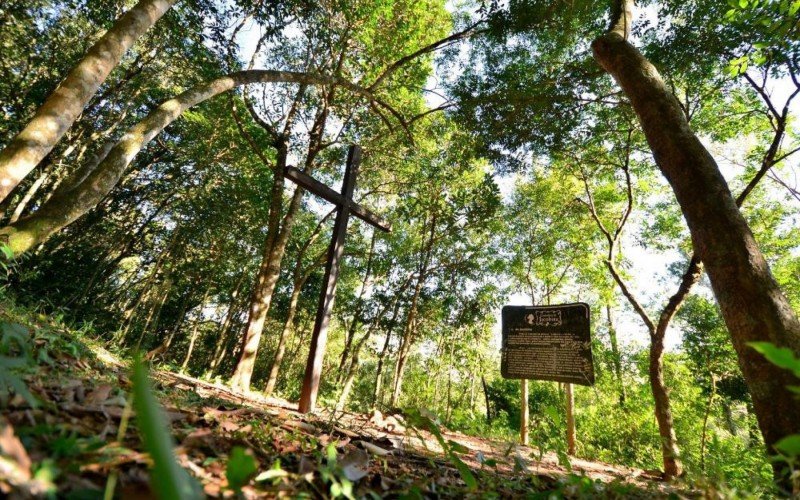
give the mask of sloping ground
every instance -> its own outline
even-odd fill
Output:
[[[232,392],[227,388],[170,372],[153,372],[156,390],[170,420],[178,462],[200,482],[206,495],[213,497],[234,497],[233,485],[243,484],[240,493],[247,498],[285,496],[331,497],[336,495],[422,498],[474,496],[515,496],[552,493],[569,497],[662,497],[672,495],[687,496],[639,470],[573,459],[571,474],[551,454],[538,459],[534,449],[462,435],[438,428],[424,412],[413,414],[414,428],[403,417],[322,411],[315,415],[300,415],[288,401]],[[72,341],[65,331],[47,324],[43,316],[34,324],[28,323],[33,363],[23,380],[38,403],[15,393],[4,405],[0,436],[0,492],[21,498],[55,492],[60,496],[76,498],[102,498],[112,475],[116,495],[126,498],[153,497],[149,484],[151,463],[136,428],[136,419],[126,406],[131,388],[128,368],[102,348]]]

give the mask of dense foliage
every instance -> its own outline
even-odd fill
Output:
[[[261,83],[243,86],[192,107],[135,155],[116,186],[89,212],[7,266],[7,289],[19,302],[62,315],[120,356],[139,352],[159,367],[226,384],[239,362],[245,332],[251,332],[266,265],[278,262],[277,283],[269,294],[249,388],[296,401],[299,396],[331,229],[331,205],[280,180],[283,165],[296,165],[338,190],[348,144],[358,143],[366,150],[355,197],[394,225],[389,235],[351,218],[322,379],[320,405],[355,411],[425,408],[437,414],[445,427],[470,434],[515,439],[520,420],[519,382],[499,377],[499,308],[506,303],[589,302],[597,385],[576,388],[577,457],[649,469],[664,466],[651,386],[651,343],[657,322],[693,257],[690,235],[670,187],[660,175],[636,116],[625,96],[592,60],[588,42],[607,27],[605,3],[512,1],[507,6],[410,0],[304,2],[178,2],[125,56],[66,135],[2,204],[5,226],[36,213],[60,187],[160,103],[200,83],[239,69],[270,69],[334,75],[371,91],[372,100],[338,83]],[[800,312],[800,207],[795,96],[800,92],[798,2],[665,1],[644,3],[633,34],[643,53],[658,66],[694,130],[716,157],[734,194],[744,193],[742,210],[793,309]],[[773,475],[731,338],[707,279],[702,277],[668,327],[663,369],[679,452],[689,483],[712,491],[770,494]],[[133,2],[122,0],[11,0],[0,7],[0,146],[8,143],[91,45]],[[542,453],[553,451],[568,465],[563,385],[533,381],[530,391],[531,441]]]

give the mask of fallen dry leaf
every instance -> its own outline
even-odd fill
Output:
[[[10,462],[9,466],[14,465],[17,475],[27,481],[31,478],[31,473],[30,469],[32,464],[27,452],[18,437],[16,436],[12,425],[3,419],[0,423],[0,453]]]
[[[113,386],[109,384],[102,384],[97,387],[89,393],[86,397],[86,404],[93,405],[100,404],[106,401],[109,397],[113,389]]]

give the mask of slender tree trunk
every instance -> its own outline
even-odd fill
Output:
[[[359,368],[361,350],[370,338],[377,327],[379,321],[390,307],[395,306],[393,315],[390,322],[394,322],[398,311],[400,294],[404,291],[409,282],[408,280],[395,295],[395,297],[391,303],[387,303],[376,315],[367,331],[359,340],[355,345],[343,382],[343,388],[337,401],[336,408],[337,411],[343,411],[351,391]],[[378,372],[383,368],[381,367]]]
[[[159,298],[157,298],[146,320],[135,346],[135,351],[140,351],[144,336],[152,324],[154,330],[156,330],[160,319],[161,310],[169,296],[169,292],[172,286],[172,282],[171,278],[167,278],[159,291]]]
[[[377,233],[373,232],[364,275],[362,283],[353,313],[353,317],[348,329],[345,345],[341,355],[339,366],[339,383],[343,380],[346,371],[347,359],[353,344],[353,340],[355,336],[362,311],[364,302],[364,298],[369,282]]]
[[[392,387],[392,393],[390,399],[389,406],[396,409],[402,390],[402,384],[406,366],[407,359],[410,353],[412,343],[411,338],[414,334],[413,329],[413,316],[409,312],[409,319],[406,324],[403,337],[398,353],[393,376]]]
[[[274,358],[271,365],[267,382],[264,392],[264,394],[268,396],[272,394],[277,384],[278,377],[283,359],[285,355],[287,343],[293,327],[294,320],[301,291],[306,280],[296,281],[290,299],[288,313],[283,327]]]
[[[243,340],[239,358],[231,380],[231,387],[245,391],[249,390],[253,370],[265,321],[269,311],[274,292],[280,273],[280,267],[296,213],[300,205],[301,189],[297,188],[290,204],[289,210],[284,218],[280,233],[277,237],[269,238],[265,250],[263,259],[253,289],[247,327]],[[274,180],[275,184],[282,185],[282,178]],[[273,191],[274,196],[282,195]],[[270,232],[275,235],[275,230]]]
[[[335,208],[321,219],[298,253],[293,274],[293,288],[290,298],[287,315],[270,369],[264,394],[268,396],[273,393],[276,385],[289,337],[293,328],[299,299],[302,289],[314,270],[321,262],[327,252],[323,252],[310,264],[303,271],[302,264],[306,253],[320,235],[322,228],[327,219],[335,213]]]
[[[220,368],[225,358],[228,354],[228,349],[232,342],[231,333],[237,328],[242,327],[236,319],[239,314],[243,310],[244,306],[237,300],[232,303],[233,308],[229,314],[230,320],[220,332],[220,337],[215,348],[215,353],[208,371],[209,376],[219,374]]]
[[[625,385],[622,374],[621,356],[618,344],[616,329],[614,323],[610,304],[606,304],[607,322],[612,353],[612,359],[615,375],[619,388],[619,397],[620,405],[624,406],[626,399],[626,392]]]
[[[399,399],[402,388],[402,383],[407,360],[411,350],[417,326],[417,311],[420,294],[426,278],[431,257],[437,221],[437,215],[434,211],[431,218],[431,222],[427,242],[423,243],[423,247],[417,282],[415,288],[408,314],[406,324],[401,341],[394,373],[393,390],[390,402],[390,406],[395,407]],[[427,228],[423,226],[423,235]]]
[[[188,294],[181,304],[178,320],[171,330],[169,335],[165,341],[159,346],[148,352],[144,357],[145,360],[155,360],[155,358],[159,356],[164,357],[171,346],[175,336],[180,330],[183,324],[185,318],[188,299]]]
[[[689,227],[696,254],[706,266],[711,283],[738,356],[739,364],[750,391],[761,431],[768,450],[783,437],[800,432],[800,402],[787,387],[795,383],[790,373],[773,365],[748,345],[751,341],[765,341],[783,347],[800,357],[800,322],[776,282],[715,161],[691,130],[677,101],[666,86],[655,67],[627,41],[633,1],[618,2],[611,30],[592,43],[595,59],[618,83],[629,99],[638,116],[659,168],[671,185]],[[790,486],[789,478],[779,477],[784,488]],[[775,464],[776,475],[781,476],[780,465]]]
[[[491,424],[492,420],[491,402],[489,394],[488,385],[486,379],[485,374],[482,374],[481,378],[482,386],[484,394],[486,409],[486,414],[487,424]]]
[[[202,322],[203,312],[204,307],[211,289],[207,288],[199,305],[198,317],[194,323],[187,352],[180,371],[185,372],[190,361],[197,339],[199,330],[199,326]]]
[[[247,271],[243,270],[232,292],[230,298],[227,312],[219,333],[212,358],[207,374],[210,375],[214,373],[222,360],[225,348],[227,344],[229,334],[233,320],[234,315],[237,310],[237,300],[242,286],[247,275]]]
[[[378,358],[378,362],[376,368],[376,374],[372,400],[372,406],[377,407],[378,403],[382,401],[382,393],[383,371],[385,362],[389,349],[392,334],[401,304],[398,293],[398,299],[395,304],[394,310],[387,329],[385,340]]]
[[[651,388],[654,396],[655,416],[658,423],[665,477],[670,478],[680,476],[683,472],[675,435],[668,391],[663,381],[663,342],[669,323],[691,288],[694,282],[700,276],[692,273],[684,275],[681,285],[675,295],[671,297],[661,314],[658,325],[654,324],[647,312],[631,291],[616,266],[617,244],[633,207],[632,182],[629,169],[631,131],[629,131],[627,154],[623,167],[626,183],[627,205],[622,217],[613,232],[606,228],[599,216],[586,177],[583,179],[588,200],[587,204],[593,218],[608,242],[608,251],[605,263],[608,270],[623,295],[644,323],[651,338],[649,365]]]
[[[50,174],[49,171],[44,171],[33,183],[28,189],[25,194],[17,205],[10,218],[8,223],[11,224],[15,223],[20,217],[30,202],[48,178]]]
[[[716,395],[716,378],[712,373],[711,378],[711,387],[704,414],[701,439],[700,462],[701,469],[704,474],[706,470],[705,463],[705,453],[707,438],[708,423],[714,399]]]
[[[242,349],[231,382],[233,388],[245,391],[249,390],[250,382],[259,346],[264,324],[271,305],[272,298],[280,273],[281,264],[294,224],[296,215],[300,208],[303,191],[300,187],[296,188],[292,197],[286,214],[280,223],[281,206],[284,180],[282,174],[288,154],[288,135],[291,131],[292,121],[295,109],[294,105],[288,117],[282,134],[277,134],[267,125],[267,130],[275,136],[278,155],[274,173],[273,188],[268,227],[268,240],[265,246],[264,257],[253,290],[247,330],[243,338]],[[311,173],[317,155],[323,148],[322,141],[324,128],[328,115],[326,103],[317,114],[310,133],[311,137],[305,161],[306,172]],[[317,227],[317,232],[321,227],[321,222]]]
[[[115,22],[113,26],[92,46],[82,60],[77,64],[37,111],[29,123],[0,153],[0,201],[49,153],[78,117],[86,105],[134,42],[152,27],[177,0],[142,0]]]
[[[682,465],[677,454],[678,453],[677,438],[675,432],[668,390],[664,381],[663,368],[663,360],[664,344],[663,337],[653,337],[651,341],[649,369],[649,375],[652,393],[655,401],[656,420],[658,424],[665,474],[669,477],[676,477],[682,475],[683,471]]]

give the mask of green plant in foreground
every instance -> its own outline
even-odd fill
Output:
[[[228,487],[237,493],[241,493],[241,488],[249,483],[251,478],[258,472],[258,463],[251,453],[242,447],[236,446],[231,451],[226,468],[225,474],[228,482]]]
[[[153,491],[161,498],[167,500],[176,500],[200,498],[204,496],[199,485],[177,462],[174,453],[174,444],[169,431],[167,420],[152,391],[146,367],[138,358],[133,364],[133,394],[137,425],[146,449],[150,455],[153,462],[151,484]]]
[[[795,434],[784,437],[773,445],[778,454],[774,460],[786,462],[790,470],[791,478],[795,494],[800,493],[800,457],[800,434]],[[748,344],[774,365],[792,372],[794,376],[800,380],[800,358],[795,357],[794,353],[788,348],[776,346],[768,342],[752,342]],[[789,386],[789,389],[800,397],[800,386]]]
[[[0,331],[2,335],[0,339],[0,406],[5,406],[12,391],[22,397],[31,407],[36,408],[39,404],[37,400],[28,389],[26,384],[19,375],[19,371],[29,367],[33,362],[32,347],[29,329],[17,323],[0,322]]]
[[[412,429],[416,428],[420,428],[432,433],[443,450],[445,455],[458,471],[468,488],[473,491],[477,489],[478,485],[476,478],[468,466],[458,457],[457,453],[465,453],[469,451],[466,447],[454,441],[445,439],[441,432],[438,421],[434,415],[425,410],[412,409],[405,412],[409,424]],[[420,435],[419,438],[425,440]]]

